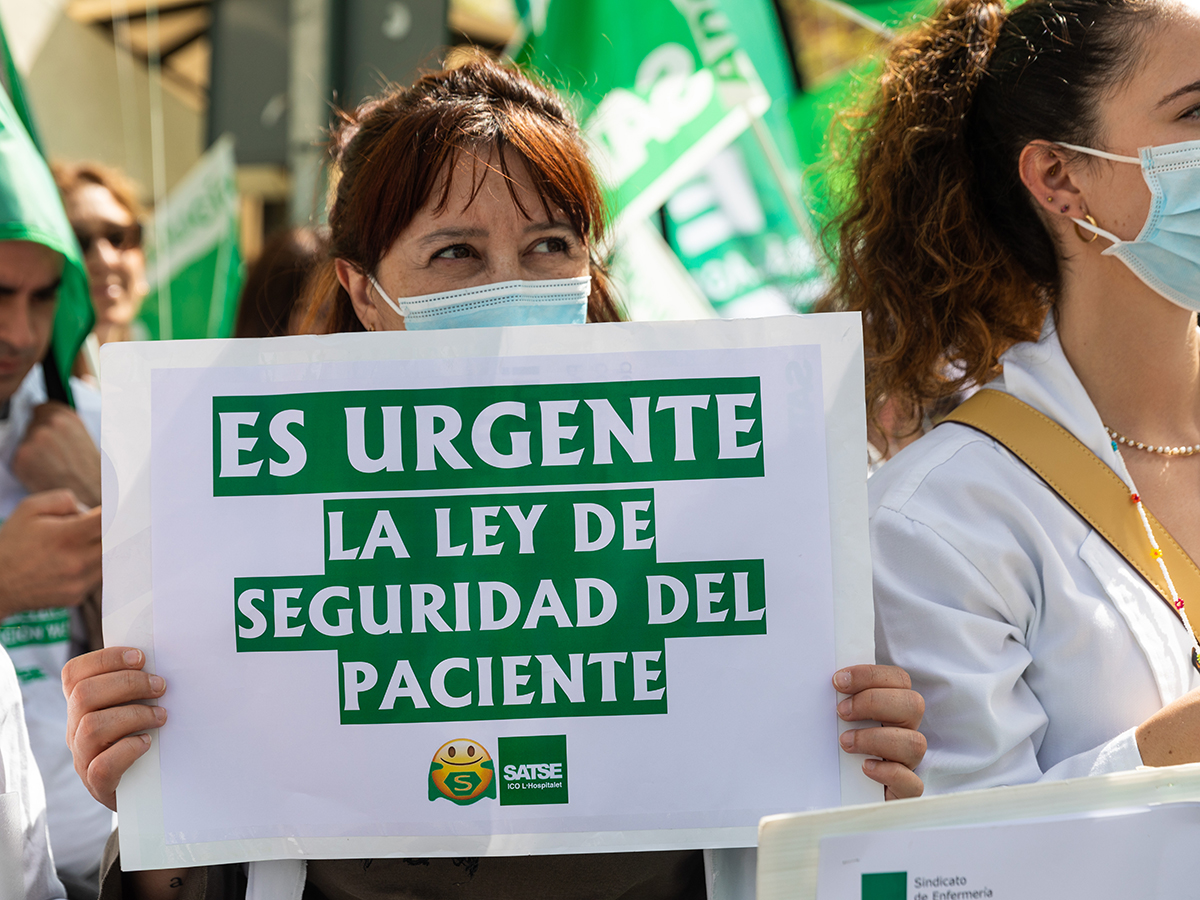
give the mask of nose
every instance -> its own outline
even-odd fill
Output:
[[[7,344],[18,352],[26,351],[36,346],[38,338],[31,315],[30,301],[27,295],[11,295],[0,298],[0,343]]]
[[[527,277],[522,264],[521,253],[516,249],[503,252],[494,253],[489,261],[489,282],[494,283],[504,282],[523,279]]]
[[[88,251],[85,261],[89,269],[95,268],[100,271],[110,270],[116,267],[120,260],[120,251],[105,237],[101,236],[95,239]]]

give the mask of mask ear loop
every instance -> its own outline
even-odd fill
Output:
[[[1097,237],[1104,237],[1115,245],[1123,243],[1123,241],[1110,232],[1100,228],[1093,217],[1086,213],[1083,220],[1072,217],[1076,234],[1083,243],[1089,244],[1095,241]],[[1141,165],[1141,157],[1131,157],[1112,153],[1065,142],[1057,141],[1058,146],[1110,161]],[[1090,238],[1084,236],[1081,228],[1092,233]]]
[[[373,274],[367,272],[367,277],[375,290],[388,306],[398,315],[402,318],[406,316],[401,308],[386,294]]]
[[[1056,145],[1082,153],[1117,162],[1123,162],[1137,165],[1141,165],[1141,161],[1140,157],[1131,157],[1112,153],[1095,149],[1058,141]]]

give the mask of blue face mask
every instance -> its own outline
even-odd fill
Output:
[[[582,324],[586,321],[587,303],[591,290],[591,276],[555,280],[533,281],[518,280],[393,300],[385,293],[373,275],[368,275],[369,280],[382,299],[398,314],[404,318],[406,330],[427,330],[453,328],[553,324]]]
[[[1061,142],[1060,146],[1109,160],[1139,165],[1152,195],[1151,207],[1144,226],[1133,241],[1123,241],[1111,233],[1084,220],[1072,219],[1078,227],[1092,232],[1113,242],[1102,253],[1120,259],[1141,280],[1156,292],[1180,306],[1193,311],[1200,311],[1200,140],[1139,148],[1139,157],[1128,157]]]

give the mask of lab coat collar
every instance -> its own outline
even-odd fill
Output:
[[[1069,431],[1118,475],[1132,491],[1134,487],[1118,457],[1096,408],[1065,355],[1055,328],[1053,312],[1049,312],[1046,317],[1039,341],[1016,344],[1002,355],[1003,374],[988,384],[988,388],[1002,390],[1025,402],[1057,422]]]

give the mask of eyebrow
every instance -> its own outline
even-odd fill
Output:
[[[1195,81],[1178,89],[1167,95],[1155,105],[1157,109],[1184,95],[1190,93],[1200,92],[1200,81]]]
[[[36,295],[46,295],[51,294],[59,290],[63,280],[60,278],[46,285],[29,289],[29,293]],[[17,287],[0,283],[0,295],[13,295],[21,292],[22,289]]]
[[[447,227],[429,233],[419,240],[422,245],[437,244],[446,240],[459,240],[477,238],[485,238],[489,235],[487,229],[477,228]],[[548,228],[558,228],[570,230],[572,226],[567,221],[555,219],[556,220],[531,222],[522,230],[524,234]],[[0,285],[0,292],[6,290]]]
[[[447,227],[431,232],[419,240],[422,245],[437,243],[449,239],[464,239],[486,237],[488,232],[484,229],[476,228]]]
[[[571,229],[572,227],[569,222],[563,220],[555,219],[546,221],[530,222],[523,230],[527,234],[531,232],[548,228],[556,228]]]

